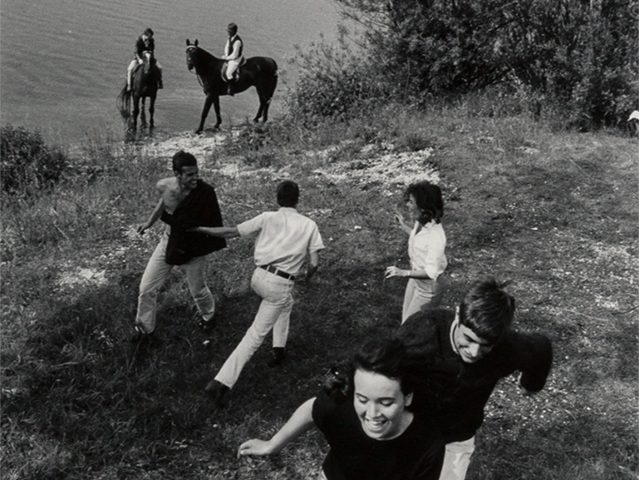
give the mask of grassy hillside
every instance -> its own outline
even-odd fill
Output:
[[[302,401],[315,394],[329,366],[344,359],[363,338],[392,331],[399,326],[404,280],[382,278],[386,265],[406,265],[406,238],[392,222],[405,182],[418,177],[432,178],[443,187],[452,289],[444,299],[446,306],[455,305],[470,282],[483,274],[515,281],[509,289],[518,301],[517,329],[546,332],[555,343],[555,365],[545,391],[531,398],[519,395],[515,377],[502,382],[492,397],[468,479],[637,479],[637,141],[607,133],[585,134],[554,132],[525,118],[471,118],[463,108],[424,113],[390,105],[373,117],[306,130],[279,121],[259,130],[246,126],[224,140],[184,136],[153,145],[120,145],[97,140],[75,154],[77,171],[51,192],[29,199],[2,196],[2,300],[1,304],[2,478],[13,479],[228,479],[314,479],[327,447],[319,434],[310,432],[273,459],[235,459],[235,450],[244,439],[272,435]],[[202,389],[245,332],[256,311],[259,299],[249,291],[252,242],[240,239],[211,258],[209,278],[221,312],[219,325],[207,335],[197,329],[191,298],[179,271],[173,276],[161,297],[156,341],[142,349],[127,342],[135,312],[138,281],[160,233],[159,225],[141,238],[134,233],[135,224],[144,220],[155,204],[154,182],[169,173],[168,159],[178,144],[197,153],[203,178],[215,185],[227,225],[275,207],[274,188],[280,178],[296,179],[302,188],[299,210],[317,221],[326,245],[319,272],[310,284],[298,284],[290,337],[290,361],[280,370],[267,368],[268,343],[261,348],[244,371],[225,410],[214,412]]]

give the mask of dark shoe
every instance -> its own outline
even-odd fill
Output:
[[[161,80],[158,81],[158,87],[156,88],[160,89],[163,89],[163,81]]]
[[[147,340],[147,339],[151,337],[152,333],[146,333],[140,326],[136,325],[134,327],[134,331],[130,338],[131,343],[140,343]]]
[[[272,350],[272,358],[267,362],[267,366],[271,368],[279,366],[283,364],[287,356],[286,348],[281,347],[274,347]]]
[[[230,388],[214,379],[207,384],[205,388],[205,392],[210,396],[214,403],[215,407],[219,408],[223,408],[226,403],[224,397],[230,390]]]
[[[207,321],[201,318],[198,322],[198,327],[202,329],[202,330],[206,332],[211,330],[214,327],[215,323],[214,317]]]
[[[228,83],[227,86],[227,94],[231,96],[233,96],[234,95],[233,90],[232,84],[230,83]]]

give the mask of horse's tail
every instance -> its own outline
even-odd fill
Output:
[[[127,121],[131,114],[130,113],[131,91],[127,91],[127,86],[125,85],[122,89],[117,98],[116,104],[119,111],[123,119]]]

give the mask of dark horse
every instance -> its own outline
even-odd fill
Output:
[[[124,120],[128,120],[128,125],[129,133],[135,133],[137,126],[137,117],[141,112],[141,120],[142,126],[146,126],[145,110],[145,98],[149,97],[149,128],[151,132],[154,127],[154,108],[158,87],[159,73],[154,60],[149,52],[144,52],[142,65],[138,66],[132,75],[131,90],[127,92],[126,84],[118,96],[118,107]],[[142,108],[140,111],[140,99],[142,102]],[[134,107],[131,113],[131,103]]]
[[[186,61],[189,71],[194,68],[206,96],[197,133],[202,132],[206,118],[213,103],[216,115],[215,130],[222,123],[219,104],[219,95],[227,95],[227,84],[222,78],[222,71],[225,61],[215,57],[198,46],[197,38],[192,45],[187,38],[186,43]],[[273,59],[266,57],[250,57],[240,68],[239,78],[233,85],[233,93],[239,93],[255,85],[259,97],[260,105],[254,121],[257,122],[261,117],[265,123],[268,118],[268,109],[278,80],[277,65]]]

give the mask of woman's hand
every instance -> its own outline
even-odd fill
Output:
[[[397,267],[394,266],[390,266],[386,268],[385,274],[385,278],[400,277],[404,277],[408,276],[409,271],[401,269]]]
[[[258,439],[251,439],[241,444],[238,450],[237,454],[237,458],[244,456],[250,455],[259,456],[265,456],[274,453],[270,443],[270,441],[266,441]]]
[[[402,213],[398,211],[395,211],[394,218],[398,223],[401,228],[406,228],[407,225],[406,225],[404,217]]]

